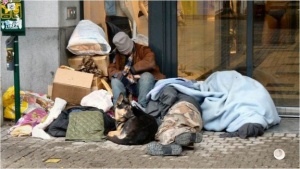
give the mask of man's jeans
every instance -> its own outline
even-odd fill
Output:
[[[148,104],[148,100],[146,99],[146,95],[147,95],[149,91],[153,89],[155,82],[154,76],[150,73],[148,72],[144,72],[146,73],[141,74],[141,76],[137,83],[138,84],[134,86],[135,88],[136,89],[132,90],[136,92],[133,92],[133,96],[138,96],[138,103],[145,108],[146,108],[147,104]],[[121,92],[127,96],[126,88],[120,80],[116,78],[112,78],[111,80],[111,84],[113,92],[113,104],[115,105],[116,102]]]

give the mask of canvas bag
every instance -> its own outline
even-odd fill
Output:
[[[83,141],[87,142],[92,141],[101,141],[105,138],[104,133],[104,122],[103,113],[99,111],[83,111],[81,112],[71,113],[69,116],[69,122],[66,134],[66,136],[65,140],[68,141]]]

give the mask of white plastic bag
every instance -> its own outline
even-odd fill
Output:
[[[102,90],[98,90],[94,91],[82,98],[81,102],[81,106],[90,106],[95,107],[99,109],[101,109],[105,112],[106,112],[113,106],[112,99],[112,95],[108,92],[106,90],[100,89]]]
[[[132,39],[135,43],[137,43],[141,44],[145,46],[148,46],[148,37],[142,34],[137,34],[137,36],[136,37]]]
[[[107,41],[106,40],[106,35],[102,28],[96,24],[89,20],[81,20],[76,27],[73,32],[69,40],[69,42],[67,48],[69,51],[76,55],[105,55],[109,53],[111,49],[111,48]]]

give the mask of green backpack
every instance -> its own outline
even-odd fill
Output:
[[[79,112],[72,112],[69,116],[69,123],[67,129],[65,141],[83,141],[87,142],[92,141],[103,141],[105,137],[104,134],[104,122],[103,113],[99,111],[83,111]]]

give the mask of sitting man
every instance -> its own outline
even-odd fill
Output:
[[[113,92],[113,101],[114,106],[120,93],[122,93],[126,95],[131,94],[138,98],[138,102],[141,106],[145,108],[148,102],[146,98],[147,93],[154,87],[155,80],[160,80],[166,77],[160,72],[159,68],[156,64],[155,59],[155,55],[149,47],[136,43],[132,40],[129,37],[126,33],[122,32],[118,32],[113,38],[113,42],[116,47],[116,53],[114,58],[112,62],[108,67],[108,71],[109,77],[111,81],[111,85]]]

